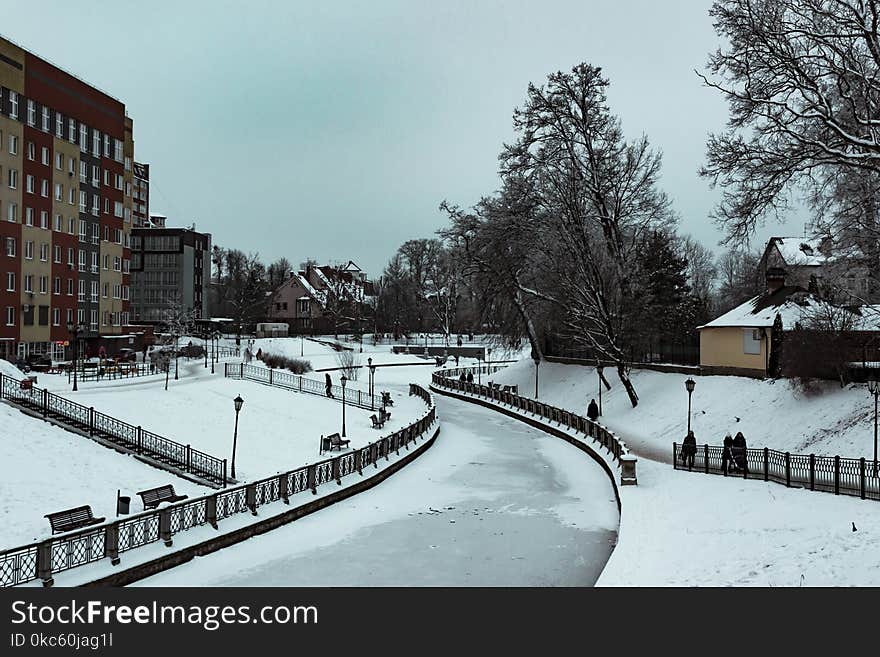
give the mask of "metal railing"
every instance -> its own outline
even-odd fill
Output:
[[[260,506],[280,501],[288,505],[290,497],[306,491],[316,494],[319,486],[333,481],[340,485],[342,479],[355,474],[362,475],[368,466],[378,467],[379,459],[389,460],[392,452],[399,455],[401,447],[406,449],[433,426],[436,419],[435,407],[430,393],[416,384],[410,384],[410,395],[416,395],[428,405],[426,413],[410,425],[364,446],[323,461],[284,472],[251,483],[225,489],[206,496],[144,512],[95,527],[45,539],[39,543],[0,551],[0,586],[7,587],[41,579],[46,587],[53,583],[52,575],[85,564],[109,558],[114,566],[120,562],[120,553],[163,540],[166,546],[172,546],[174,535],[198,526],[210,525],[217,530],[219,522],[234,515],[245,513],[256,515]]]
[[[224,376],[228,378],[250,380],[299,392],[327,397],[341,402],[343,395],[346,403],[363,409],[374,410],[381,406],[381,398],[363,391],[347,387],[343,389],[340,385],[331,385],[329,389],[323,381],[312,379],[281,370],[241,363],[224,363]]]
[[[675,469],[711,474],[716,474],[781,483],[789,487],[800,487],[814,491],[831,492],[835,494],[858,496],[862,499],[880,500],[880,470],[872,460],[826,456],[795,454],[764,448],[750,448],[745,450],[745,460],[739,459],[739,465],[734,459],[728,459],[725,468],[724,447],[706,444],[697,447],[692,460],[682,458],[682,444],[673,443],[673,464]]]
[[[145,363],[125,362],[117,364],[109,363],[101,366],[81,368],[77,369],[77,377],[80,382],[93,381],[114,380],[124,378],[147,376],[152,374],[165,373],[158,366]],[[72,383],[73,373],[73,369],[67,369],[68,383]]]
[[[193,448],[188,444],[182,444],[100,412],[40,388],[34,387],[23,387],[19,380],[0,374],[0,398],[20,407],[28,409],[47,418],[51,417],[80,430],[109,441],[134,453],[146,456],[180,472],[195,475],[215,485],[227,485],[226,459],[221,459]]]
[[[523,397],[509,390],[504,390],[489,382],[481,383],[461,381],[457,378],[462,374],[488,375],[503,369],[506,365],[476,367],[464,367],[440,370],[433,373],[432,382],[435,386],[466,393],[501,403],[581,433],[588,437],[605,449],[621,467],[621,484],[636,484],[636,457],[632,455],[622,440],[607,428],[585,417],[534,399]]]

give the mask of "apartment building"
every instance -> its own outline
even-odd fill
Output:
[[[46,353],[59,360],[69,356],[69,321],[82,325],[81,340],[97,349],[103,338],[121,334],[129,321],[129,239],[132,217],[133,126],[123,103],[10,41],[0,38],[0,240],[4,244],[0,257],[0,357],[24,357]]]
[[[133,169],[133,189],[132,224],[134,228],[143,227],[148,225],[150,216],[149,205],[149,177],[150,169],[149,164],[134,162]]]
[[[208,317],[208,290],[211,268],[211,234],[198,232],[191,228],[164,228],[164,216],[160,227],[155,227],[133,228],[131,238],[131,290],[132,320],[138,323],[160,323],[168,317],[169,313],[177,309],[194,312],[197,318]]]

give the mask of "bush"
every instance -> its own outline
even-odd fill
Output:
[[[260,359],[269,367],[275,369],[286,369],[296,374],[303,374],[312,371],[312,367],[310,361],[293,358],[289,358],[279,355],[262,352]]]
[[[355,381],[357,380],[360,368],[360,354],[351,350],[347,350],[336,353],[336,359],[338,364],[348,379]]]

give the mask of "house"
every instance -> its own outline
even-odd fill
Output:
[[[364,319],[371,316],[375,294],[372,282],[366,279],[366,274],[350,260],[346,265],[333,265],[317,266],[309,264],[299,271],[291,271],[289,277],[274,291],[268,314],[270,322],[288,322],[292,334],[310,333],[314,334],[361,330]]]
[[[839,319],[840,331],[817,332],[818,340],[827,342],[846,332],[845,348],[851,360],[861,360],[863,346],[877,335],[876,308],[865,306],[851,308],[832,305],[819,299],[800,285],[787,284],[786,271],[778,267],[770,267],[766,272],[766,291],[702,326],[697,327],[700,335],[700,366],[702,374],[727,374],[762,378],[768,375],[772,346],[771,335],[776,316],[780,316],[784,332],[810,327],[811,320],[834,313]],[[804,262],[805,267],[813,266]]]
[[[766,276],[768,269],[777,268],[786,271],[786,279],[790,285],[797,285],[807,289],[814,289],[822,283],[831,284],[861,303],[880,301],[880,290],[875,289],[862,251],[856,245],[844,246],[835,243],[828,235],[807,237],[770,237],[759,262],[759,275]]]

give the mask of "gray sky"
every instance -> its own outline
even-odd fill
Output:
[[[467,207],[498,188],[497,157],[503,142],[512,138],[511,113],[523,101],[527,84],[584,61],[601,66],[611,81],[609,100],[630,139],[644,132],[664,154],[664,185],[682,219],[681,228],[715,250],[720,234],[707,218],[717,195],[695,174],[703,158],[706,133],[724,127],[727,107],[716,93],[702,86],[693,69],[701,69],[717,41],[707,12],[712,0],[600,0],[524,2],[478,1],[272,2],[252,0],[246,3],[151,0],[146,2],[44,0],[39,21],[34,17],[33,0],[3,0],[2,34],[123,101],[134,120],[136,159],[151,163],[151,210],[167,213],[178,226],[194,221],[220,245],[258,252],[268,262],[283,255],[296,265],[306,258],[352,260],[376,276],[403,240],[429,236],[446,221],[437,208],[443,198]],[[801,218],[784,228],[770,227],[758,235],[802,233]]]

